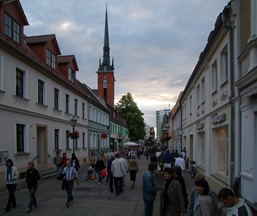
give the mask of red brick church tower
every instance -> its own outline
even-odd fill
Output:
[[[110,50],[109,43],[108,22],[107,9],[106,7],[105,27],[104,39],[103,56],[103,60],[101,63],[101,57],[99,60],[99,68],[97,72],[98,76],[98,95],[102,97],[106,102],[107,104],[113,108],[114,108],[114,89],[115,91],[114,84],[115,80],[114,73],[114,59],[112,59],[112,64],[110,64]]]

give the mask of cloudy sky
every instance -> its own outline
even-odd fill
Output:
[[[204,49],[209,34],[213,29],[217,17],[229,0],[102,0],[24,0],[20,0],[30,25],[25,28],[25,34],[29,36],[33,35],[56,34],[60,49],[63,55],[75,54],[79,68],[77,78],[94,89],[97,88],[97,77],[96,72],[98,68],[99,59],[103,54],[105,9],[108,2],[108,12],[110,47],[110,53],[115,59],[115,72],[116,84],[115,95],[116,103],[126,92],[131,92],[140,109],[144,114],[145,122],[151,126],[155,126],[155,111],[167,108],[172,108],[178,96],[179,92],[183,90],[198,60],[200,52]]]

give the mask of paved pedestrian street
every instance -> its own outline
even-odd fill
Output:
[[[122,214],[124,216],[144,216],[144,203],[142,197],[142,175],[147,169],[148,164],[150,161],[145,159],[145,157],[141,157],[139,161],[139,166],[140,170],[137,176],[135,187],[134,190],[130,188],[129,174],[126,176],[124,192],[117,196],[116,193],[110,193],[108,185],[103,182],[99,186],[96,180],[92,181],[86,181],[87,171],[88,166],[86,165],[81,167],[79,174],[80,184],[78,185],[74,182],[73,194],[74,201],[69,208],[65,204],[67,196],[65,191],[61,189],[61,181],[55,179],[40,180],[36,196],[38,204],[37,208],[33,209],[31,213],[26,213],[25,209],[27,208],[29,201],[29,193],[24,183],[18,183],[19,186],[15,193],[16,197],[17,207],[11,210],[7,213],[5,213],[4,208],[5,208],[8,196],[7,190],[4,188],[1,189],[0,202],[0,215],[32,215],[43,216],[60,215],[64,216],[68,215],[107,216],[113,216]],[[186,182],[188,192],[190,193],[193,181],[186,172],[184,175]],[[158,191],[155,203],[154,204],[154,215],[158,215],[160,190]],[[163,182],[163,177],[155,177],[157,186],[160,188]]]

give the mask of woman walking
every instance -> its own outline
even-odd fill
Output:
[[[194,216],[214,216],[214,211],[212,202],[212,198],[209,194],[209,186],[207,181],[203,179],[202,179],[195,181],[195,188],[197,195],[196,195],[194,204],[193,209]]]
[[[97,159],[95,155],[95,152],[92,152],[91,155],[90,159],[90,163],[92,168],[95,169],[95,167]]]
[[[136,175],[138,171],[139,173],[139,168],[137,158],[136,160],[136,155],[133,154],[131,157],[131,161],[130,159],[128,168],[127,173],[130,172],[131,190],[132,189],[133,189],[135,185]]]
[[[34,168],[34,162],[29,162],[28,164],[28,168],[26,174],[26,182],[29,190],[30,196],[30,202],[28,208],[26,210],[27,212],[31,212],[32,207],[36,208],[37,207],[37,203],[35,195],[36,189],[37,191],[37,186],[38,186],[37,182],[40,178],[40,176],[37,169]]]
[[[5,175],[7,190],[8,188],[9,196],[8,201],[5,210],[7,212],[9,211],[11,207],[14,208],[16,207],[16,201],[15,196],[14,194],[17,186],[17,182],[16,181],[19,177],[19,173],[17,169],[13,164],[13,161],[10,159],[8,159],[6,163]]]
[[[76,156],[75,153],[72,153],[71,161],[72,165],[76,170],[77,172],[80,167],[79,161]]]
[[[163,185],[163,189],[161,193],[160,214],[160,216],[183,216],[186,212],[181,184],[176,179],[172,177],[172,172],[174,171],[170,168],[166,168],[165,167],[164,172],[165,181]]]

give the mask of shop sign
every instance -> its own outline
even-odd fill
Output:
[[[204,129],[204,123],[202,123],[198,122],[197,124],[196,122],[196,128],[197,130],[201,130]]]
[[[223,114],[216,114],[212,115],[212,119],[211,120],[212,124],[216,124],[222,122],[226,120],[226,113],[221,113]]]

